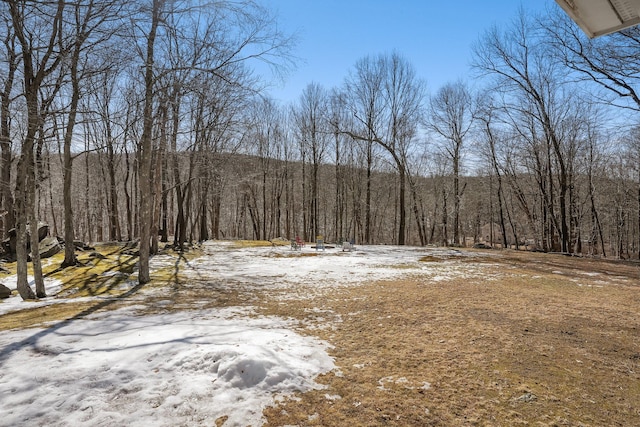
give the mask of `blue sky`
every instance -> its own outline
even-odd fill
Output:
[[[298,33],[299,41],[294,54],[301,59],[298,68],[291,73],[283,84],[278,84],[270,91],[273,97],[284,102],[296,100],[309,83],[316,82],[328,88],[340,85],[357,60],[368,55],[397,51],[413,64],[419,76],[426,80],[429,92],[433,92],[445,83],[459,79],[469,79],[471,74],[469,69],[471,46],[490,25],[507,25],[516,15],[521,4],[528,13],[544,12],[548,8],[557,8],[554,0],[483,0],[442,1],[438,0],[260,0],[263,4],[275,11],[279,17],[280,26],[285,31]]]

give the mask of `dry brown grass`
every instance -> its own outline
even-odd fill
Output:
[[[281,246],[286,246],[290,245],[290,241],[283,239],[274,239],[269,241],[265,240],[237,240],[233,241],[233,245],[237,248],[256,247]]]
[[[526,425],[547,426],[640,426],[640,320],[637,315],[640,299],[637,265],[570,258],[554,255],[513,253],[488,262],[479,277],[433,282],[416,277],[405,280],[332,290],[314,299],[280,304],[275,300],[265,302],[265,312],[301,319],[306,333],[320,336],[334,346],[330,352],[340,370],[340,374],[329,373],[318,380],[328,388],[303,394],[267,410],[268,426],[296,425],[301,426],[508,426]],[[593,276],[593,272],[608,273],[609,277]]]
[[[316,252],[303,252],[291,251],[293,252],[285,253],[275,253],[267,255],[270,257],[277,258],[286,258],[307,257],[314,257],[320,255],[320,253]]]

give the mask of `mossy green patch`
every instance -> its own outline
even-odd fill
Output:
[[[125,245],[115,245],[102,245],[93,252],[77,252],[78,265],[64,268],[60,267],[64,259],[64,254],[60,253],[50,258],[42,260],[43,275],[47,278],[59,280],[62,284],[62,288],[55,298],[67,299],[80,297],[103,296],[120,296],[131,290],[134,284],[123,286],[125,282],[130,281],[138,257],[122,253]],[[4,314],[0,321],[0,331],[20,327],[34,327],[44,323],[69,319],[82,313],[87,310],[104,305],[104,301],[70,301],[65,303],[51,304],[46,306],[30,307],[31,302],[24,302],[24,309]],[[16,262],[4,264],[11,275],[16,273]],[[33,274],[32,264],[28,263],[28,274]]]
[[[127,281],[134,272],[138,257],[122,253],[118,248],[108,247],[101,247],[98,252],[84,253],[78,255],[78,265],[65,268],[58,268],[45,275],[59,280],[64,284],[60,295],[66,297],[108,295],[118,295],[128,290],[120,285]]]

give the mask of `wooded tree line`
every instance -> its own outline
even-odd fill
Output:
[[[278,31],[274,15],[254,1],[176,1],[56,0],[47,2],[7,0],[2,3],[3,50],[0,59],[0,122],[2,227],[5,234],[14,227],[17,234],[18,287],[23,299],[36,297],[26,282],[27,240],[37,245],[37,220],[44,220],[66,241],[140,240],[140,283],[149,281],[148,260],[162,241],[181,249],[186,242],[216,238],[264,239],[325,236],[327,240],[354,239],[361,243],[467,245],[473,243],[619,257],[640,256],[640,129],[636,122],[640,104],[636,89],[640,73],[640,31],[636,29],[590,41],[561,13],[536,18],[521,12],[509,26],[489,28],[473,47],[472,62],[478,79],[472,82],[457,81],[430,89],[408,60],[396,52],[367,56],[356,60],[339,87],[329,88],[310,82],[297,101],[287,106],[272,100],[254,66],[257,60],[280,72],[293,64],[293,38]],[[37,296],[45,295],[37,255],[33,254]],[[74,245],[66,244],[64,266],[76,264]]]

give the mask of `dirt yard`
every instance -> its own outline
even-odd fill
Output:
[[[474,275],[470,278],[431,281],[415,276],[400,280],[327,290],[302,301],[265,296],[261,303],[264,313],[299,319],[305,326],[301,332],[318,336],[330,343],[339,371],[330,373],[318,380],[328,388],[299,395],[267,410],[268,426],[593,426],[640,426],[640,268],[636,265],[532,253],[504,252],[480,265],[474,260]],[[464,269],[467,260],[424,258],[423,262],[436,264],[449,263],[451,268]]]

